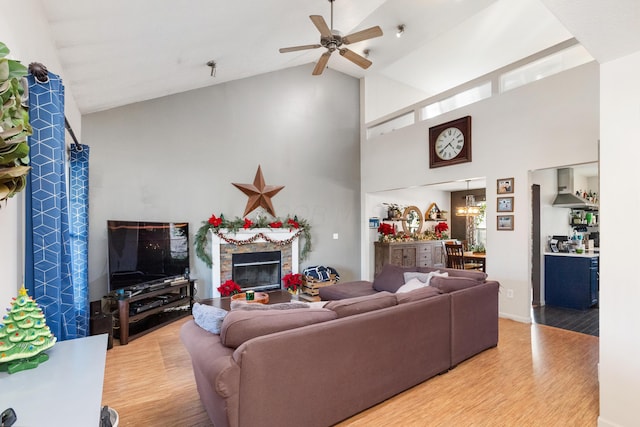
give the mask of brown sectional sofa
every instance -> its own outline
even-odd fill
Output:
[[[375,289],[372,282],[344,283],[330,287],[343,292],[364,293],[360,296],[332,300],[322,308],[299,308],[287,310],[233,310],[223,319],[221,334],[213,334],[199,327],[192,319],[181,328],[181,339],[191,356],[196,383],[202,402],[215,426],[330,426],[453,367],[478,352],[497,345],[497,305],[498,283],[480,278],[433,277],[430,286],[403,294]],[[390,276],[405,272],[396,270]]]
[[[449,277],[433,277],[430,283],[432,288],[436,288],[449,295],[451,302],[451,363],[452,367],[486,349],[496,346],[498,341],[498,299],[499,283],[488,279],[486,273],[479,271],[424,267],[402,267],[385,265],[373,282],[365,281],[346,282],[319,289],[321,300],[334,300],[366,295],[372,295],[382,291],[396,292],[404,282],[404,273],[416,273],[446,272]]]

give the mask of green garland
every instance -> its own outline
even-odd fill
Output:
[[[210,269],[212,266],[212,260],[208,250],[208,236],[210,230],[222,238],[228,241],[234,239],[227,239],[220,230],[226,230],[230,233],[235,233],[245,227],[245,219],[237,217],[233,220],[226,220],[222,214],[217,220],[217,224],[213,225],[209,220],[203,221],[201,226],[195,235],[195,245],[196,256],[206,264]],[[270,220],[266,218],[259,218],[256,222],[252,222],[248,229],[267,228],[275,230],[280,229],[295,229],[295,227],[288,222],[293,221],[299,225],[298,232],[295,237],[301,234],[304,239],[304,244],[300,253],[300,261],[304,261],[312,249],[310,228],[312,228],[306,220],[289,216],[284,220],[277,218]],[[279,223],[283,225],[280,227],[271,227],[270,224]]]

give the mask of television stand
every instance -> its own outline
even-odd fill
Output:
[[[193,303],[194,281],[185,280],[177,282],[167,283],[161,287],[156,286],[145,290],[133,296],[123,297],[109,296],[111,306],[115,313],[114,335],[118,336],[121,345],[126,345],[130,340],[141,336],[185,316],[190,314]]]

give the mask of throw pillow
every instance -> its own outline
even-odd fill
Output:
[[[480,285],[483,283],[471,278],[465,277],[434,277],[431,281],[431,286],[435,287],[446,293],[448,293],[467,288]]]
[[[404,275],[405,281],[405,285],[410,279],[416,278],[422,282],[423,282],[425,286],[429,286],[431,278],[435,276],[446,277],[450,274],[447,272],[441,272],[438,270],[432,271],[427,273],[413,272],[405,272]]]
[[[245,342],[253,338],[278,332],[336,319],[338,315],[334,312],[326,309],[318,309],[306,308],[304,309],[278,310],[239,310],[231,311],[224,319],[221,330],[220,337],[221,342],[225,347],[236,348]]]
[[[412,278],[398,289],[395,294],[401,293],[405,293],[428,286],[427,284],[417,278]]]
[[[415,272],[404,272],[403,275],[405,284],[411,280],[412,279],[416,278],[422,282],[426,284],[429,278],[430,278],[429,273]]]
[[[399,287],[404,284],[404,280],[403,273],[406,271],[415,271],[415,269],[411,270],[407,268],[387,264],[382,267],[382,269],[379,274],[374,278],[373,287],[377,292],[385,291],[395,293]]]
[[[192,313],[196,324],[202,328],[214,334],[220,334],[222,322],[228,312],[224,309],[208,305],[202,304],[195,302],[192,308]]]
[[[307,308],[311,307],[307,304],[302,302],[290,302],[271,304],[248,303],[241,301],[231,301],[230,307],[232,311],[235,310],[284,310],[302,308]]]
[[[338,317],[340,318],[363,313],[397,305],[396,298],[394,294],[384,291],[374,294],[360,297],[348,298],[340,300],[331,301],[326,304],[325,308],[332,310],[337,313]]]

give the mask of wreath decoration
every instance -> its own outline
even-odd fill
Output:
[[[288,216],[283,220],[279,218],[272,220],[262,217],[258,218],[255,222],[247,218],[244,219],[237,217],[233,220],[226,220],[222,214],[217,218],[214,213],[207,221],[203,221],[195,236],[195,245],[196,256],[206,264],[210,269],[212,266],[212,260],[209,254],[207,237],[210,230],[211,231],[228,243],[239,246],[253,243],[257,240],[261,238],[268,242],[283,246],[290,244],[301,235],[304,239],[304,244],[299,256],[301,261],[305,260],[312,247],[311,242],[310,225],[306,220],[300,219],[296,216]],[[281,240],[274,239],[260,232],[246,239],[239,240],[230,237],[229,234],[234,234],[241,229],[248,229],[264,228],[277,229],[287,228],[290,230],[296,230],[293,236],[287,239]]]

